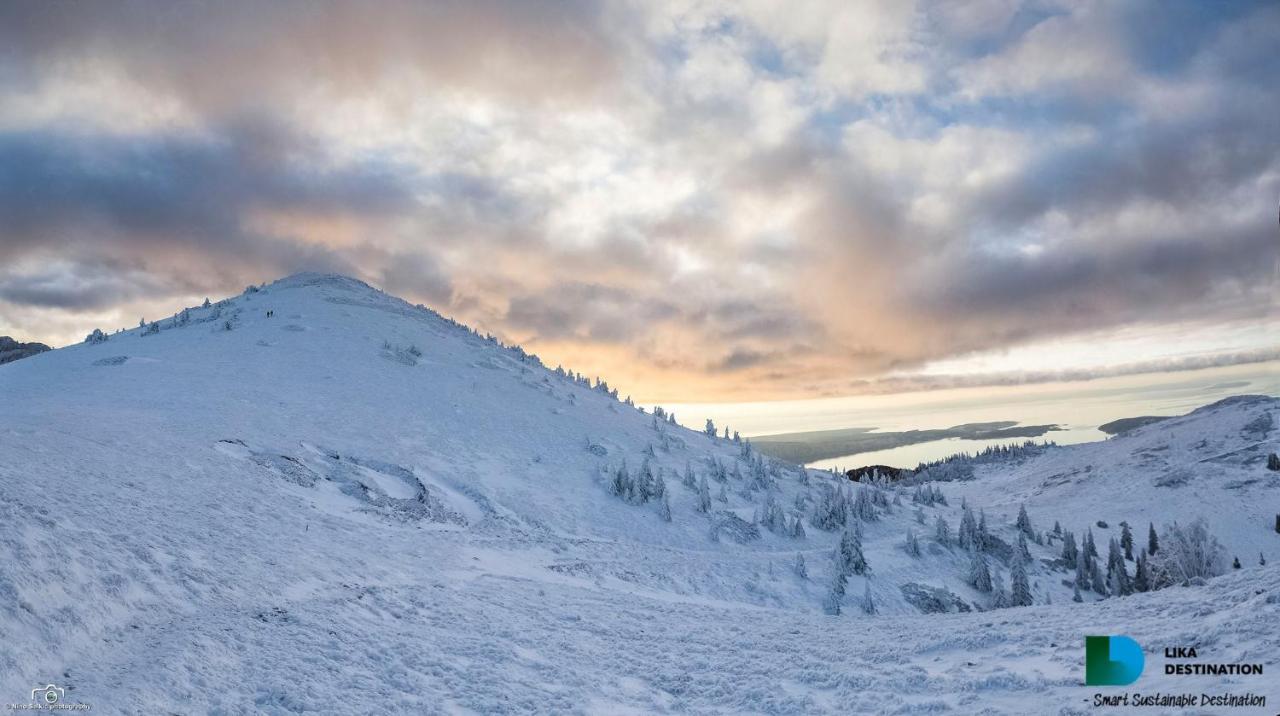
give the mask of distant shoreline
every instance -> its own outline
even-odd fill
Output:
[[[874,428],[863,427],[843,429],[778,434],[752,437],[751,441],[761,452],[781,459],[803,464],[822,460],[890,449],[914,444],[954,438],[970,440],[993,440],[1023,438],[1037,438],[1062,428],[1056,424],[1019,426],[1015,421],[995,421],[989,422],[960,424],[949,428],[892,432],[874,432]]]

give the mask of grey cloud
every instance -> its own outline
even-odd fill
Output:
[[[296,95],[318,89],[345,92],[367,91],[385,81],[413,81],[421,92],[439,88],[481,89],[532,100],[587,91],[602,84],[612,73],[621,46],[605,31],[612,21],[607,6],[573,0],[422,2],[391,0],[372,7],[359,2],[284,0],[280,2],[148,2],[140,0],[113,4],[20,0],[0,6],[0,41],[11,80],[28,80],[69,60],[107,62],[154,89],[161,88],[203,111],[223,111],[279,101],[281,94]]]

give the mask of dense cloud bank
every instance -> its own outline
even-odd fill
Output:
[[[640,392],[671,384],[683,395],[803,395],[853,390],[934,360],[1110,328],[1249,320],[1267,313],[1277,264],[1276,200],[1280,193],[1280,96],[1274,91],[1280,11],[1272,2],[1192,5],[1025,2],[806,4],[802,12],[765,3],[242,3],[129,3],[111,5],[34,1],[6,3],[0,15],[0,329],[55,342],[172,311],[181,303],[302,269],[346,271]]]

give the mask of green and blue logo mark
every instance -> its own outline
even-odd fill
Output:
[[[1142,649],[1136,641],[1126,636],[1115,635],[1113,636],[1086,636],[1086,685],[1121,686],[1130,684],[1137,680],[1143,671],[1145,659]]]

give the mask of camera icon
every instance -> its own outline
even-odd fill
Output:
[[[41,688],[32,689],[31,694],[31,701],[51,706],[58,703],[61,699],[64,693],[64,689],[53,684],[48,684]]]

